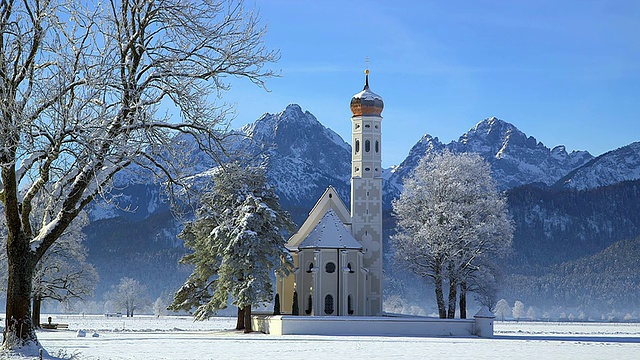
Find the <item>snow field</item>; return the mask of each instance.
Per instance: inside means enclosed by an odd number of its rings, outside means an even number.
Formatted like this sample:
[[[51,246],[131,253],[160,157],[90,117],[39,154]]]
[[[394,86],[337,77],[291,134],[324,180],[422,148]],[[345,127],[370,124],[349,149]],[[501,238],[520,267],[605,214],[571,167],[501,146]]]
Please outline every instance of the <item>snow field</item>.
[[[640,352],[640,324],[560,323],[520,322],[495,322],[495,339],[441,337],[437,338],[397,337],[314,336],[275,336],[258,333],[246,334],[231,329],[235,326],[235,319],[222,317],[194,323],[191,317],[162,317],[142,316],[131,318],[107,318],[103,316],[65,316],[53,315],[53,322],[69,324],[69,330],[47,331],[38,331],[38,337],[45,349],[51,354],[73,355],[75,359],[101,360],[110,359],[296,359],[545,359],[638,359]],[[76,337],[77,330],[86,330],[87,337]],[[0,359],[17,359],[22,357],[4,355]],[[94,331],[98,333],[100,337],[91,337]]]

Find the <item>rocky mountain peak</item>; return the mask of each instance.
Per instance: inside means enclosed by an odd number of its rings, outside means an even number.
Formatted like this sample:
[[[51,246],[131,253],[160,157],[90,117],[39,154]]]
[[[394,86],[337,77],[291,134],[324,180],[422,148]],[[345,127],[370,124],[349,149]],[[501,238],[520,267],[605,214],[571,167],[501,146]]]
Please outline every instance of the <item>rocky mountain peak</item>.
[[[617,183],[619,182],[640,179],[640,142],[635,142],[628,145],[608,152],[592,159],[569,173],[557,182],[554,186],[556,188],[570,188],[580,190],[586,190]]]
[[[437,138],[426,135],[411,149],[407,158],[398,168],[395,174],[397,178],[390,180],[399,182],[413,170],[419,161],[426,153],[437,152],[447,149],[455,153],[473,152],[479,154],[492,165],[492,171],[500,189],[506,189],[526,184],[541,183],[550,186],[563,176],[573,169],[589,161],[593,157],[587,152],[577,152],[567,153],[564,146],[558,146],[551,150],[532,136],[528,136],[512,124],[494,117],[490,117],[481,121],[460,137],[458,141],[453,141],[445,145],[439,142]]]

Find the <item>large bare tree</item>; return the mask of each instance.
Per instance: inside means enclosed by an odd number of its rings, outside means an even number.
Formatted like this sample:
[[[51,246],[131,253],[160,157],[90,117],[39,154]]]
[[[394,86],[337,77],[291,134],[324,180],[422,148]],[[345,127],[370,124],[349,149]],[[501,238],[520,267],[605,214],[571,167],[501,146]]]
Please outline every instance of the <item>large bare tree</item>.
[[[192,135],[199,148],[215,155],[224,135],[228,108],[212,106],[212,101],[229,87],[228,77],[246,78],[260,86],[266,78],[275,74],[266,65],[277,60],[279,53],[266,49],[263,43],[264,30],[254,12],[244,10],[242,0],[109,0],[98,4],[60,0],[8,0],[0,2],[0,161],[2,181],[0,196],[4,209],[7,232],[8,284],[3,349],[38,343],[29,311],[34,269],[44,255],[87,204],[109,191],[110,182],[117,173],[132,165],[152,170],[166,183],[180,183],[183,167],[181,148],[174,143],[176,133]],[[47,220],[35,224],[30,216],[38,207]],[[48,194],[48,201],[36,201],[44,191]]]

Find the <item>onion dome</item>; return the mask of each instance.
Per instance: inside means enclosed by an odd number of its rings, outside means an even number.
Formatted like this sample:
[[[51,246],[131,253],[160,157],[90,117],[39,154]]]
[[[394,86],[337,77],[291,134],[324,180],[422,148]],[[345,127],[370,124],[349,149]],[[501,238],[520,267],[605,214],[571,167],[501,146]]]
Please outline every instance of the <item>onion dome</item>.
[[[383,111],[384,105],[382,97],[372,92],[369,88],[368,78],[369,70],[365,70],[366,78],[364,90],[354,95],[351,101],[350,106],[353,116],[361,116],[366,115],[380,116],[381,112]]]

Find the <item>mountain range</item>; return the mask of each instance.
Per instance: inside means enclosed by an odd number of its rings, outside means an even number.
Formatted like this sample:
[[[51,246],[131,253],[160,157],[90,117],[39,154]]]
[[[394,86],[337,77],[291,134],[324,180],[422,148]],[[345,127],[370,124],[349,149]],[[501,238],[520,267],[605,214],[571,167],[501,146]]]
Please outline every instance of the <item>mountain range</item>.
[[[393,219],[390,213],[391,201],[401,193],[403,179],[414,169],[424,154],[446,150],[456,153],[476,152],[491,164],[493,174],[500,190],[505,190],[509,201],[509,210],[515,221],[514,255],[507,264],[506,275],[515,278],[525,276],[533,285],[568,262],[591,258],[619,241],[636,238],[640,233],[640,141],[594,157],[586,151],[567,152],[563,145],[549,148],[532,136],[528,136],[506,121],[492,117],[481,121],[456,140],[444,145],[437,137],[425,135],[413,146],[405,160],[399,166],[383,171],[385,232],[387,236],[393,232]],[[312,114],[293,103],[277,114],[265,114],[254,122],[234,131],[229,137],[229,154],[242,154],[237,158],[244,162],[264,165],[271,182],[275,185],[283,207],[290,212],[295,222],[301,224],[323,191],[332,184],[346,204],[350,203],[351,147],[337,133],[321,124]],[[92,204],[90,211],[91,222],[86,231],[88,235],[89,261],[93,262],[101,275],[101,283],[97,291],[98,298],[123,276],[138,278],[148,284],[152,296],[157,296],[164,291],[175,291],[188,274],[188,268],[176,262],[185,251],[176,237],[182,225],[172,217],[158,185],[141,181],[137,176],[135,183],[124,189],[122,199],[128,208],[137,211],[127,211],[110,204]],[[194,169],[206,177],[213,164],[197,151],[193,155]],[[518,297],[513,287],[507,287],[503,296]],[[181,144],[188,148],[190,139],[181,139]],[[610,256],[597,258],[612,261]],[[391,249],[387,239],[385,249]]]

